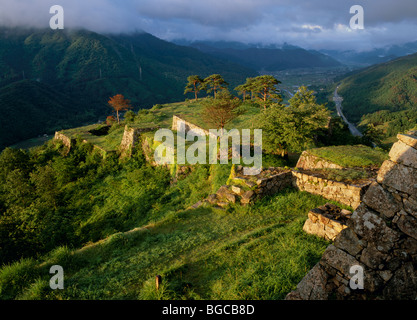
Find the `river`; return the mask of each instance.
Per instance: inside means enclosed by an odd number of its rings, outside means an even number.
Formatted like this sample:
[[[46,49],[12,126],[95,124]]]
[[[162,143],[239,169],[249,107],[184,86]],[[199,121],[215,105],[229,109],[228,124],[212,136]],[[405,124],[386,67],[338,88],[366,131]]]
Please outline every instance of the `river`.
[[[339,85],[335,90],[333,100],[334,101],[336,105],[336,109],[338,114],[348,126],[350,131],[353,134],[351,135],[362,137],[363,135],[354,125],[349,122],[345,116],[342,111],[342,104],[343,98],[340,96],[339,96],[337,91],[339,87]]]

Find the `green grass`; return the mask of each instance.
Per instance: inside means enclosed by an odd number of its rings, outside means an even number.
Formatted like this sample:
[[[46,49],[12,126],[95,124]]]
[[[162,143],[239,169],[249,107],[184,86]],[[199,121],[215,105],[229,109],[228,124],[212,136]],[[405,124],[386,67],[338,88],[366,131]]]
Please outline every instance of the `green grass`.
[[[352,183],[356,181],[370,178],[370,173],[361,169],[355,169],[351,168],[343,169],[333,169],[328,168],[324,169],[319,169],[313,170],[323,174],[326,178],[327,179],[342,182],[340,181]]]
[[[142,110],[137,114],[134,122],[126,124],[132,128],[149,128],[154,127],[167,128],[171,129],[173,116],[175,115],[204,129],[215,129],[207,127],[201,117],[202,107],[201,100],[197,101],[188,101],[159,105],[159,104],[148,110]],[[108,135],[102,136],[96,136],[88,132],[103,125],[101,124],[93,124],[81,127],[64,130],[61,132],[65,135],[72,138],[80,138],[89,142],[99,147],[107,152],[117,150],[123,137],[124,127],[126,123],[122,121],[120,124],[114,124]],[[260,109],[254,105],[246,103],[244,106],[246,113],[237,118],[232,122],[227,125],[225,129],[229,130],[234,129],[254,129],[252,122],[253,116],[259,113]],[[193,142],[187,142],[188,146]]]
[[[384,161],[388,159],[388,154],[380,149],[373,149],[373,148],[361,145],[354,145],[352,146],[335,146],[312,149],[307,150],[312,154],[316,156],[332,162],[339,165],[347,168],[360,167],[365,167],[380,166]]]
[[[24,286],[20,285],[0,297],[24,299],[188,299],[283,299],[287,293],[294,289],[300,280],[318,261],[329,243],[314,236],[308,235],[302,231],[308,210],[328,202],[323,198],[306,193],[288,189],[273,197],[263,199],[252,207],[234,207],[224,211],[204,207],[192,210],[174,212],[131,232],[115,234],[104,240],[78,250],[59,248],[36,262],[36,268],[33,261],[0,269],[0,292],[4,293],[4,278],[9,282],[25,278]],[[62,264],[65,274],[65,290],[49,290],[49,267],[54,264]],[[163,277],[163,287],[159,293],[154,290],[154,280],[157,273]],[[11,273],[10,268],[17,271]]]

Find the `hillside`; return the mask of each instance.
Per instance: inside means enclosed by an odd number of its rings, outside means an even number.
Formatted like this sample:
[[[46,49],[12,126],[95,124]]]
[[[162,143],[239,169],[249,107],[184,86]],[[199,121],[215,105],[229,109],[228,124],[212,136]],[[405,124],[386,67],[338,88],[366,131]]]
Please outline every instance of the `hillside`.
[[[0,89],[6,96],[2,103],[2,118],[6,121],[10,119],[19,119],[8,129],[6,137],[0,133],[0,148],[40,134],[51,133],[59,127],[76,126],[86,122],[94,122],[110,114],[110,110],[106,103],[110,96],[120,93],[132,101],[135,109],[148,108],[154,104],[184,100],[183,94],[187,76],[197,74],[204,77],[214,73],[221,73],[232,86],[243,82],[247,77],[256,75],[253,70],[217,59],[192,48],[179,46],[159,39],[147,33],[138,33],[126,35],[102,35],[88,31],[9,29],[1,28],[0,33]],[[35,123],[41,116],[31,117],[38,109],[53,111],[48,113],[50,119]],[[30,86],[30,94],[26,93],[24,86],[17,83],[23,80],[29,80],[25,86]],[[24,105],[25,109],[16,116],[16,104]],[[44,95],[48,97],[56,96],[59,103],[48,98],[41,100]]]
[[[219,299],[223,300],[246,299],[283,299],[318,261],[330,241],[303,232],[303,227],[310,209],[320,207],[329,202],[348,210],[352,209],[350,204],[328,197],[324,194],[294,186],[292,178],[280,189],[267,194],[257,180],[265,182],[266,188],[273,190],[268,179],[275,179],[274,169],[281,169],[292,177],[289,167],[294,167],[299,155],[287,159],[277,155],[265,154],[263,175],[251,177],[254,181],[242,178],[233,164],[200,164],[184,166],[153,166],[147,158],[146,141],[150,150],[158,144],[152,140],[154,131],[143,132],[132,156],[123,159],[118,151],[126,125],[135,128],[171,128],[174,114],[204,126],[198,116],[202,109],[201,100],[162,104],[135,113],[133,119],[124,119],[120,125],[116,123],[102,136],[103,123],[65,130],[61,132],[74,140],[69,150],[61,140],[54,140],[28,151],[6,148],[0,155],[0,264],[0,299],[88,299],[188,299]],[[234,202],[211,204],[201,202],[229,187],[245,191],[241,198],[233,197]],[[252,116],[262,111],[259,105],[245,102],[246,113],[228,125],[238,128],[250,127]],[[51,290],[49,268],[56,263],[65,269],[65,290]],[[361,162],[371,154],[364,147],[361,154],[341,146],[338,150],[355,153],[354,161]],[[243,196],[251,191],[263,195],[244,205]],[[162,275],[163,284],[159,291],[155,290],[155,275]],[[321,155],[334,154],[335,148],[320,149]]]
[[[0,88],[0,109],[2,116],[0,119],[0,149],[9,144],[48,132],[55,130],[60,130],[68,125],[68,118],[74,123],[81,124],[83,120],[87,119],[88,113],[67,96],[45,84],[29,80],[24,80],[15,82]]]
[[[343,110],[348,119],[353,122],[359,123],[364,115],[363,120],[369,119],[364,123],[373,123],[376,125],[383,125],[386,132],[390,135],[394,135],[400,131],[405,131],[412,128],[416,125],[417,89],[417,53],[388,62],[376,65],[354,73],[341,81],[339,93],[344,99],[343,104]]]

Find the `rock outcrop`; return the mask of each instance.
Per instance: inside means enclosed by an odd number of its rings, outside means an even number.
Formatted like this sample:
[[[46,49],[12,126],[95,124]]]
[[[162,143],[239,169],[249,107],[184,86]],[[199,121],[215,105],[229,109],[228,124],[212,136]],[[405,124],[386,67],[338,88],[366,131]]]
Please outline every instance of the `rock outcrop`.
[[[358,299],[417,299],[417,162],[417,136],[400,134],[390,153],[390,159],[384,162],[378,173],[377,181],[372,183],[363,197],[362,202],[347,221],[347,228],[343,229],[335,239],[334,243],[326,249],[321,259],[308,274],[304,277],[295,290],[287,295],[287,299]],[[363,277],[363,286],[354,285],[360,282],[352,283],[353,279],[359,281],[358,275]],[[362,270],[357,274],[351,270]]]

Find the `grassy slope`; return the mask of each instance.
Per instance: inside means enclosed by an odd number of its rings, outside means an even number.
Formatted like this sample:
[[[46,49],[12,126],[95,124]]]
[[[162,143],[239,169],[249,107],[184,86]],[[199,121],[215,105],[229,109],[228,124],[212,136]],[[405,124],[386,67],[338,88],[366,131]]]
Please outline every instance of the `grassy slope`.
[[[200,101],[190,101],[186,102],[180,102],[157,105],[149,110],[142,110],[135,122],[128,125],[131,127],[152,127],[157,125],[162,128],[171,128],[173,116],[176,115],[188,121],[205,129],[209,129],[201,118],[202,106]],[[107,151],[115,150],[120,144],[124,130],[124,125],[121,125],[119,129],[112,130],[108,136],[95,136],[89,133],[88,131],[100,126],[99,123],[82,127],[63,130],[63,133],[73,138],[79,137],[97,145]],[[259,112],[260,108],[250,105],[246,105],[247,112],[236,119],[225,127],[227,130],[234,129],[253,128],[251,117]]]
[[[310,153],[321,158],[325,159],[342,166],[347,168],[360,167],[380,166],[382,162],[388,159],[388,156],[385,152],[361,145],[355,145],[351,146],[335,146],[319,148],[309,150]]]
[[[236,207],[228,212],[218,211],[208,208],[180,211],[128,233],[118,233],[104,240],[76,251],[58,248],[44,260],[27,260],[2,269],[0,273],[1,295],[23,299],[283,299],[320,258],[329,242],[303,233],[302,228],[308,210],[326,202],[323,198],[292,190],[288,190],[271,198],[263,200],[252,207]],[[63,265],[65,272],[65,290],[49,290],[49,267],[54,264]],[[18,276],[26,280],[24,284],[8,289],[4,284]],[[163,275],[163,289],[156,293],[154,287],[154,279],[157,274]]]

